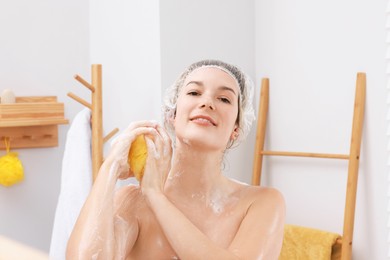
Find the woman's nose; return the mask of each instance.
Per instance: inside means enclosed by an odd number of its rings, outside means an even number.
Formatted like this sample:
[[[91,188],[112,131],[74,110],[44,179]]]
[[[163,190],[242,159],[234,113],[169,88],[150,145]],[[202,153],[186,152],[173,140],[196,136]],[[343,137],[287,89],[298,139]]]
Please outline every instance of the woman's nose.
[[[207,97],[203,98],[201,103],[200,106],[202,108],[206,107],[207,108],[211,109],[212,110],[216,109],[215,108],[214,104],[211,98],[205,98]]]

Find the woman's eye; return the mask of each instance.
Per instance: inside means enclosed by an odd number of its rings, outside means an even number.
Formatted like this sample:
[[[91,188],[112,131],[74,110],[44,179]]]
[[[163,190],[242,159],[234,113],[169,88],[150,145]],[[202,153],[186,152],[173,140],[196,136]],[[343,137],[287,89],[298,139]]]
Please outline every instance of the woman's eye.
[[[186,94],[188,95],[195,96],[199,95],[199,93],[195,91],[191,91]]]
[[[224,103],[230,104],[231,103],[229,99],[227,98],[221,97],[220,100]]]

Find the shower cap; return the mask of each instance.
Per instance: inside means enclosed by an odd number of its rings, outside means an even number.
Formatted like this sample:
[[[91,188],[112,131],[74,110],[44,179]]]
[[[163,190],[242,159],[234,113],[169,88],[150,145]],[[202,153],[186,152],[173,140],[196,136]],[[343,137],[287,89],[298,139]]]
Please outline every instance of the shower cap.
[[[170,88],[167,89],[166,97],[164,101],[163,110],[163,114],[164,124],[169,133],[174,137],[173,118],[175,117],[177,100],[178,96],[185,81],[188,76],[197,69],[209,67],[217,68],[225,72],[235,79],[240,91],[239,95],[238,112],[238,119],[237,117],[239,135],[237,139],[233,142],[237,144],[243,141],[249,133],[252,123],[255,118],[252,101],[254,89],[252,80],[242,71],[237,67],[219,60],[201,60],[190,65],[179,77]],[[233,147],[233,143],[228,145]]]

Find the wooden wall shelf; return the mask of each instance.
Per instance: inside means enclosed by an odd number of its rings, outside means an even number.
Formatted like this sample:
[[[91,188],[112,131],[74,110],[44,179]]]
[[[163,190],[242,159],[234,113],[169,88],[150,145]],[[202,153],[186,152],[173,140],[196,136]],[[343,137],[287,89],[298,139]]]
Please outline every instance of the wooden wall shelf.
[[[68,120],[64,118],[64,103],[57,103],[57,97],[53,96],[35,96],[33,97],[16,97],[16,103],[10,104],[0,104],[0,149],[5,149],[5,145],[4,140],[9,137],[11,149],[16,148],[26,148],[49,147],[58,146],[58,124],[68,124]]]

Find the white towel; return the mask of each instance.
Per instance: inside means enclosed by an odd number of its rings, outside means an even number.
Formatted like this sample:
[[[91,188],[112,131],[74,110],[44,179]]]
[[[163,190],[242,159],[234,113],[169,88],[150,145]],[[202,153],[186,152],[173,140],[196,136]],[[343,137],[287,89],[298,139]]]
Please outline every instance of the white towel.
[[[65,259],[66,248],[69,237],[82,207],[92,187],[92,170],[91,147],[91,128],[90,123],[91,111],[86,108],[77,114],[67,134],[67,137],[62,165],[61,188],[58,201],[53,228],[50,249],[50,259],[59,260]]]

